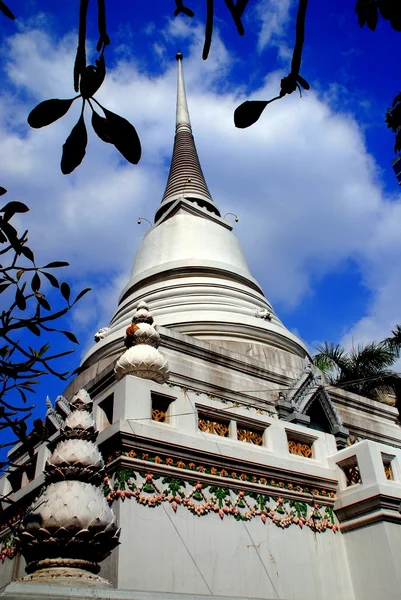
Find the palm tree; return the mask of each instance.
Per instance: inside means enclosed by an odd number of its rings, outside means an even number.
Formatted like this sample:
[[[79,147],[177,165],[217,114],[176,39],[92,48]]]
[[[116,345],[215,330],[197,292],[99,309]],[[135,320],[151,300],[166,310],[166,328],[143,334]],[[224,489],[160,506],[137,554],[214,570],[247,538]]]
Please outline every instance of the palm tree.
[[[378,343],[372,342],[358,347],[347,352],[341,345],[327,342],[317,347],[317,353],[313,358],[314,364],[323,371],[330,383],[360,395],[376,400],[382,400],[385,394],[396,394],[396,406],[400,413],[401,399],[401,377],[391,369],[398,356],[387,341]],[[398,331],[401,335],[401,327]]]
[[[399,357],[401,352],[401,325],[396,325],[394,330],[392,330],[391,335],[384,340],[384,344],[386,344],[389,349],[393,352]]]

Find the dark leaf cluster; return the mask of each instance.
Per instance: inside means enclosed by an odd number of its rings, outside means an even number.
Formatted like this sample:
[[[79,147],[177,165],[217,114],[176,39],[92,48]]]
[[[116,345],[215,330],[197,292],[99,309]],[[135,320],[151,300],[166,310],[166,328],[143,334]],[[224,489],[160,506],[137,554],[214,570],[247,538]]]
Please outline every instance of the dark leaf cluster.
[[[206,16],[205,39],[202,53],[202,57],[205,61],[207,59],[210,51],[212,40],[214,24],[214,0],[206,0]],[[242,36],[245,32],[242,20],[242,16],[248,4],[249,0],[237,0],[235,3],[234,0],[224,0],[225,3],[232,17],[238,33]],[[176,8],[174,12],[174,16],[178,16],[179,14],[183,14],[189,17],[194,17],[195,13],[185,5],[183,0],[175,0]]]
[[[398,0],[357,0],[355,9],[358,18],[358,22],[361,27],[367,26],[370,30],[375,31],[380,16],[384,19],[389,21],[393,29],[397,31],[401,31],[401,6]]]
[[[61,170],[63,174],[70,174],[80,165],[85,156],[88,139],[84,116],[85,105],[88,103],[92,112],[92,126],[95,132],[102,141],[113,144],[126,160],[133,164],[137,164],[141,156],[141,146],[139,138],[134,126],[124,118],[106,109],[93,97],[102,85],[106,75],[106,67],[104,54],[106,47],[111,43],[106,30],[106,19],[105,0],[97,0],[99,37],[96,49],[100,54],[93,65],[87,65],[86,53],[87,19],[89,0],[80,0],[78,43],[73,73],[74,89],[80,94],[70,99],[52,99],[42,102],[33,109],[28,117],[28,124],[34,128],[39,128],[49,125],[64,116],[69,110],[73,102],[79,98],[83,99],[80,117],[63,145],[61,163]],[[103,111],[103,116],[95,111],[94,104]]]
[[[395,98],[393,102],[392,107],[388,109],[385,120],[389,128],[396,134],[395,139],[394,153],[401,152],[401,91]]]
[[[17,439],[25,443],[27,441],[26,422],[30,415],[33,407],[28,401],[28,397],[32,394],[41,377],[51,374],[63,380],[67,379],[69,372],[60,372],[55,365],[56,360],[69,354],[74,350],[52,353],[50,344],[46,342],[36,344],[29,339],[41,338],[43,333],[48,340],[49,334],[61,334],[74,344],[78,343],[74,333],[57,328],[57,321],[67,313],[90,289],[84,289],[75,298],[71,298],[70,286],[56,277],[54,271],[68,265],[65,261],[54,261],[41,266],[37,264],[34,253],[28,245],[28,232],[19,233],[12,223],[13,216],[24,213],[29,210],[25,204],[15,201],[11,201],[0,208],[0,294],[2,298],[2,309],[0,313],[0,432],[7,428],[13,432]],[[65,305],[54,311],[45,290],[45,283],[58,291]],[[0,195],[4,195],[7,191],[0,187]]]
[[[63,145],[61,164],[61,170],[63,174],[70,174],[76,167],[80,165],[86,153],[88,139],[84,116],[85,105],[88,103],[92,112],[92,126],[95,132],[102,141],[113,144],[129,163],[136,164],[140,161],[141,147],[139,138],[134,126],[122,117],[105,108],[93,98],[93,94],[97,91],[102,84],[105,76],[105,63],[104,58],[102,54],[96,62],[96,66],[88,65],[80,77],[80,95],[69,99],[51,99],[42,102],[33,109],[28,117],[28,124],[32,127],[37,129],[48,125],[58,120],[66,114],[75,100],[82,97],[82,107],[80,117]],[[104,116],[100,115],[94,108],[95,103],[102,111]]]
[[[302,95],[301,87],[306,90],[310,90],[310,85],[300,74],[302,55],[305,33],[305,25],[308,2],[308,0],[300,0],[298,10],[296,24],[296,36],[291,65],[290,73],[285,77],[281,81],[279,94],[269,100],[255,101],[246,101],[237,108],[234,113],[234,122],[236,127],[241,128],[246,128],[254,124],[260,117],[267,105],[286,96],[286,95],[291,94],[298,89],[301,97]]]

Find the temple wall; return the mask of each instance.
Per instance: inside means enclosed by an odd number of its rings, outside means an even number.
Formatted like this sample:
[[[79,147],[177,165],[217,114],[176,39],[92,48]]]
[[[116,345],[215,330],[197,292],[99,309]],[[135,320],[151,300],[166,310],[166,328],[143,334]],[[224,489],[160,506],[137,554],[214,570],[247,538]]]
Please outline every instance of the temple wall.
[[[264,525],[260,519],[246,522],[228,518],[222,519],[215,513],[197,517],[180,506],[176,513],[169,505],[152,508],[142,506],[131,500],[127,500],[119,506],[119,516],[122,529],[121,546],[116,550],[118,564],[114,576],[114,582],[119,588],[194,594],[217,595],[263,598],[280,598],[290,600],[353,600],[354,596],[342,535],[331,531],[317,533],[294,526],[284,529],[268,522]]]

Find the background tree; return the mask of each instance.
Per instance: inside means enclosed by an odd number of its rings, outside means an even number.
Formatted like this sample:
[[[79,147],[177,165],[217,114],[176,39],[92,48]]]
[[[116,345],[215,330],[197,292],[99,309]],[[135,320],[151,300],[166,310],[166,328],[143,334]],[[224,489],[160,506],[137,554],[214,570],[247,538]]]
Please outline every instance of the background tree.
[[[400,356],[401,350],[401,325],[396,325],[394,329],[391,333],[391,336],[387,337],[384,341],[391,351],[397,354],[398,358]]]
[[[42,102],[29,114],[28,123],[36,129],[50,124],[65,115],[74,101],[82,97],[82,109],[80,117],[64,144],[61,163],[61,169],[64,174],[69,174],[81,163],[86,153],[87,133],[84,117],[85,107],[89,105],[92,115],[92,126],[95,132],[102,141],[113,144],[120,153],[132,164],[137,164],[141,156],[141,147],[139,138],[134,127],[128,121],[105,108],[93,97],[102,85],[106,75],[105,51],[111,42],[107,31],[106,0],[96,0],[97,8],[98,39],[96,50],[99,54],[94,65],[87,65],[86,47],[89,0],[80,0],[78,22],[78,41],[75,62],[73,68],[73,83],[75,92],[79,95],[67,100],[52,99]],[[298,5],[291,65],[288,75],[281,79],[280,89],[275,97],[268,100],[253,100],[244,102],[234,112],[234,124],[240,128],[246,128],[255,123],[269,104],[297,91],[302,95],[302,90],[310,90],[310,85],[300,73],[306,32],[305,27],[309,0],[298,0]],[[374,32],[380,19],[389,21],[393,30],[401,32],[401,4],[396,0],[357,0],[355,10],[359,25]],[[387,125],[395,134],[395,153],[401,151],[401,91],[395,98],[391,108],[387,109],[386,118]],[[224,0],[230,16],[239,35],[245,35],[243,16],[250,3],[246,0]],[[214,0],[206,0],[206,12],[205,35],[202,57],[205,61],[208,57],[211,49],[214,24]],[[184,0],[173,0],[171,6],[174,16],[182,15],[187,18],[195,18],[195,12],[184,4]],[[4,2],[0,0],[0,12],[10,19],[15,19],[14,15]],[[98,108],[102,114],[97,113]]]
[[[65,381],[71,373],[60,372],[55,364],[57,360],[74,351],[70,349],[55,354],[51,352],[51,346],[48,340],[51,335],[61,334],[74,344],[79,343],[73,333],[57,328],[57,321],[69,312],[76,302],[88,292],[90,288],[84,289],[72,300],[69,285],[65,282],[60,283],[54,274],[54,270],[67,266],[67,262],[56,261],[40,266],[36,264],[35,256],[28,244],[28,230],[20,234],[10,222],[16,214],[26,213],[29,209],[24,203],[12,201],[4,205],[0,210],[0,293],[2,301],[2,309],[0,313],[0,433],[3,440],[7,429],[13,433],[15,439],[0,444],[0,450],[13,445],[19,440],[24,443],[28,452],[33,453],[33,438],[27,435],[27,419],[31,416],[33,407],[28,401],[28,396],[33,393],[40,378],[50,374]],[[60,300],[63,306],[55,310],[50,305],[49,296],[45,291],[45,283],[57,292],[55,300],[58,304]],[[0,474],[10,466],[6,458],[0,461]],[[38,343],[43,333],[46,337],[46,343]],[[0,187],[0,195],[4,195],[7,191]],[[40,428],[40,419],[35,426]]]
[[[391,369],[397,359],[397,355],[386,342],[373,342],[360,346],[347,352],[342,345],[326,342],[317,348],[318,352],[313,358],[314,363],[326,376],[330,384],[341,387],[347,390],[371,399],[382,401],[385,394],[395,394],[397,408],[399,411],[401,396],[401,378],[398,373]]]

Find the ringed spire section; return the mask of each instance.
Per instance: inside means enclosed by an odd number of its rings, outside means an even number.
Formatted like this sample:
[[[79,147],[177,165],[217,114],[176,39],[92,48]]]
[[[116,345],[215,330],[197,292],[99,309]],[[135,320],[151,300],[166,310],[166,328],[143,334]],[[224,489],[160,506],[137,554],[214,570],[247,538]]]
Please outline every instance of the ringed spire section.
[[[192,131],[185,89],[182,64],[182,55],[179,51],[176,56],[178,64],[177,98],[176,115],[176,128],[171,166],[164,194],[161,203],[156,212],[155,223],[159,220],[172,204],[179,198],[184,198],[195,203],[220,217],[220,213],[213,200],[204,177],[198,156]]]

